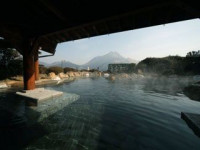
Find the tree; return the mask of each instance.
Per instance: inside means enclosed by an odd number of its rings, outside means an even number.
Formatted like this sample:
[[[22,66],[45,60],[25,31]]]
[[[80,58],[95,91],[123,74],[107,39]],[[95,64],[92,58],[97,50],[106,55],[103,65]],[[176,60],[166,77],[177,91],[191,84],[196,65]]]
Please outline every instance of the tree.
[[[3,79],[11,77],[17,75],[22,75],[23,69],[23,64],[22,60],[16,60],[20,55],[15,49],[7,48],[3,49],[0,49],[0,80]]]
[[[5,49],[0,49],[0,56],[1,54],[0,63],[1,68],[2,67],[6,67],[9,63],[11,61],[20,56],[20,55],[15,49],[7,48]]]
[[[53,67],[49,67],[47,70],[47,73],[54,72],[56,74],[58,74],[64,71],[63,68],[56,66],[51,66]]]
[[[192,51],[187,53],[186,57],[200,57],[200,50],[196,51]]]

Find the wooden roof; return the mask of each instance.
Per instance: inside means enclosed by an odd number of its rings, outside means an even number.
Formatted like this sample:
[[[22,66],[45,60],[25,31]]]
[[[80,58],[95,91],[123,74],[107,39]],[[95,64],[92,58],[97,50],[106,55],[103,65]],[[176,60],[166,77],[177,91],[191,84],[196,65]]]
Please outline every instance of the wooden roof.
[[[181,0],[170,0],[166,2],[165,0],[138,0],[137,2],[122,0],[118,1],[106,0],[48,0],[5,0],[0,6],[0,37],[4,37],[8,41],[17,49],[20,51],[20,44],[24,39],[28,39],[32,41],[37,40],[44,51],[55,53],[55,50],[57,43],[69,41],[117,32],[146,27],[163,24],[196,18],[199,18],[200,6],[195,1]]]

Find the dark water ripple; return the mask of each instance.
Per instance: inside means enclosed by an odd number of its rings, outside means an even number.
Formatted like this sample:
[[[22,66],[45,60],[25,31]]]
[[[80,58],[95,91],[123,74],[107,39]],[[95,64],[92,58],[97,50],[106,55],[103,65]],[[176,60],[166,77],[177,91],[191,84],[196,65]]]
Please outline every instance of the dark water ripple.
[[[47,132],[26,146],[26,149],[45,149],[90,150],[100,150],[104,149],[113,150],[131,150],[135,149],[140,150],[200,150],[200,140],[192,131],[180,117],[181,111],[200,113],[200,102],[192,101],[183,95],[180,90],[183,85],[188,83],[181,83],[164,81],[160,80],[160,85],[153,80],[149,81],[144,80],[128,80],[110,81],[103,78],[89,79],[81,79],[69,84],[62,84],[45,88],[74,93],[80,95],[80,99],[65,107],[41,122],[39,123]]]

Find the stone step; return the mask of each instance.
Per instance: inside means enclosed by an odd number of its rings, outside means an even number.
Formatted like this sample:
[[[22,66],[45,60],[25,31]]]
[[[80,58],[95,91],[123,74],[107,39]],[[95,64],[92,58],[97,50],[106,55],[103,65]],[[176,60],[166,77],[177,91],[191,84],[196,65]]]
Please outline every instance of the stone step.
[[[181,117],[193,131],[199,138],[200,136],[200,114],[196,114],[192,113],[181,112]]]

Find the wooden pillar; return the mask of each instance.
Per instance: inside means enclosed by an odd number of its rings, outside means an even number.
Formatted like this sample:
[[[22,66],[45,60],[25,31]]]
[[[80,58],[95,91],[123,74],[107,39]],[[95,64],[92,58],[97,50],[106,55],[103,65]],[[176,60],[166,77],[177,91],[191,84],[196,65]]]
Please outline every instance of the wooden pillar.
[[[35,71],[34,58],[34,54],[31,53],[31,49],[27,42],[23,47],[23,66],[24,82],[24,90],[31,90],[35,89]]]
[[[38,50],[35,52],[34,59],[35,73],[35,80],[39,80],[39,65],[38,54]]]

